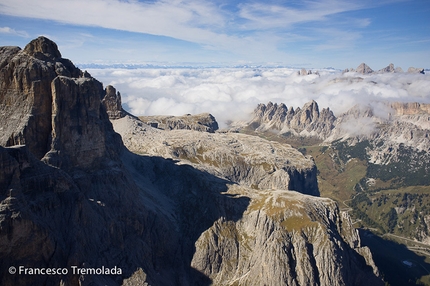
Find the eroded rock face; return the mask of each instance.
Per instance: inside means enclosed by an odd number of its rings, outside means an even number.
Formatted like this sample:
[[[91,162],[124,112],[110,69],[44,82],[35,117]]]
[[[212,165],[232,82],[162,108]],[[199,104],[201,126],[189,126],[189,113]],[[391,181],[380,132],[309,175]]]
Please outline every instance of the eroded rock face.
[[[192,266],[201,271],[211,278],[215,285],[362,285],[366,283],[381,285],[380,280],[371,274],[372,268],[366,264],[366,260],[371,261],[371,256],[367,249],[358,247],[360,243],[357,231],[350,227],[349,217],[340,215],[337,205],[331,200],[319,198],[311,198],[295,192],[278,191],[262,192],[249,195],[253,198],[243,217],[236,221],[219,220],[199,237],[196,243],[196,252],[193,257]],[[363,257],[358,253],[366,253]]]
[[[0,131],[0,146],[11,146],[25,144],[34,155],[40,160],[49,149],[51,132],[51,107],[52,100],[51,83],[53,79],[59,75],[71,76],[77,78],[81,76],[81,71],[74,66],[69,60],[62,59],[55,43],[42,36],[30,42],[23,51],[17,47],[3,47],[0,59],[0,120],[2,124]]]
[[[105,88],[105,95],[102,101],[103,104],[105,108],[110,119],[118,119],[124,117],[126,114],[122,107],[121,98],[121,94],[118,92],[116,90],[113,86],[109,85]]]
[[[53,80],[52,85],[52,137],[51,150],[47,153],[43,159],[47,164],[67,170],[71,168],[96,169],[103,163],[109,164],[108,160],[118,160],[118,155],[121,145],[119,136],[112,132],[112,128],[104,110],[100,102],[103,91],[102,84],[93,78],[82,78],[76,79],[60,76]]]

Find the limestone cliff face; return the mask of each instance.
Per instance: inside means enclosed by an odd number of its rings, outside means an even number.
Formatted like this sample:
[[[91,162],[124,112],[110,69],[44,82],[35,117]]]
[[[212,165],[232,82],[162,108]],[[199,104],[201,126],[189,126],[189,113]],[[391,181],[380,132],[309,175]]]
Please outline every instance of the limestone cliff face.
[[[237,221],[228,221],[220,219],[201,235],[196,244],[196,252],[193,257],[192,266],[201,271],[212,279],[216,285],[363,285],[367,283],[377,285],[381,282],[375,277],[369,277],[369,272],[372,268],[365,263],[372,260],[368,250],[359,247],[360,242],[356,231],[352,228],[348,217],[340,215],[337,205],[331,200],[319,198],[310,198],[299,193],[282,191],[268,191],[251,194],[252,200],[243,217]],[[365,254],[363,258],[359,253]]]
[[[91,169],[95,169],[110,160],[117,160],[119,150],[121,145],[119,136],[113,132],[109,132],[112,128],[106,115],[106,112],[100,102],[103,91],[102,84],[93,78],[72,78],[60,76],[52,80],[52,139],[51,148],[42,160],[48,164],[65,169],[74,168]]]
[[[106,94],[99,82],[69,65],[55,50],[56,45],[45,38],[39,38],[22,51],[17,48],[2,48],[1,65],[3,74],[22,75],[17,77],[3,76],[0,82],[2,88],[1,101],[3,129],[0,152],[0,285],[221,285],[233,283],[241,285],[264,284],[319,285],[357,285],[369,280],[377,286],[380,281],[370,255],[360,244],[347,215],[341,216],[334,201],[297,193],[285,188],[313,192],[316,187],[305,175],[310,169],[309,179],[315,178],[313,161],[290,148],[257,140],[251,144],[240,136],[224,137],[217,141],[210,137],[200,137],[191,131],[177,130],[197,140],[175,149],[162,148],[157,143],[160,153],[143,156],[129,152],[113,129],[102,101]],[[69,273],[53,275],[24,275],[7,273],[10,266],[33,268],[67,268]],[[88,274],[74,275],[71,266],[82,268],[122,268],[121,274],[92,275]],[[218,156],[206,149],[198,156],[198,149],[211,141],[230,144],[226,151]],[[175,133],[152,128],[131,117],[136,126],[146,129],[146,134]],[[247,159],[246,152],[255,157],[248,162],[260,162],[252,168],[236,167],[238,161]],[[159,157],[172,150],[178,154],[175,160]],[[247,186],[251,179],[259,176],[258,188]],[[167,137],[161,144],[175,144],[175,137]],[[270,189],[262,177],[277,173],[270,180]],[[263,164],[264,155],[274,152],[267,165]],[[263,150],[259,153],[252,149],[254,143]],[[234,174],[232,179],[214,172]],[[199,161],[191,162],[193,151]],[[218,168],[212,159],[220,160]],[[43,82],[43,89],[35,88]],[[197,132],[209,136],[217,134]],[[141,142],[130,137],[130,142]],[[206,144],[198,145],[198,139]]]
[[[0,61],[0,113],[2,124],[0,131],[0,144],[4,146],[10,146],[22,144],[26,144],[32,153],[41,158],[49,150],[51,127],[51,104],[52,100],[51,85],[52,80],[59,75],[69,76],[77,78],[85,75],[68,60],[62,58],[55,43],[41,36],[31,42],[22,50],[17,47],[2,47]]]

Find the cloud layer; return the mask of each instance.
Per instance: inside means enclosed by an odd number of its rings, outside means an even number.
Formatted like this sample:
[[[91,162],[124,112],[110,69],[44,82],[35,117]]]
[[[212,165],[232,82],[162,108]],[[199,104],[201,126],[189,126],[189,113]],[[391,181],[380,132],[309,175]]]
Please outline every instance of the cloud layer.
[[[284,103],[288,106],[301,107],[310,100],[316,100],[321,108],[328,107],[334,111],[335,115],[341,114],[357,104],[375,104],[381,101],[420,102],[430,103],[430,75],[401,73],[364,75],[353,73],[343,74],[339,71],[327,70],[319,70],[320,75],[313,74],[299,77],[297,69],[278,68],[164,68],[162,69],[94,69],[89,71],[92,75],[102,81],[105,85],[112,84],[122,95],[124,107],[136,115],[181,115],[189,113],[194,114],[206,112],[213,114],[221,125],[229,121],[246,120],[258,103],[266,103],[270,101],[277,103]]]
[[[85,62],[96,60],[179,62],[247,62],[267,64],[273,62],[297,66],[316,67],[333,66],[345,69],[345,64],[355,66],[363,60],[375,66],[395,59],[399,65],[428,65],[428,34],[424,27],[428,26],[427,8],[423,1],[393,0],[374,1],[332,0],[280,1],[276,0],[260,1],[248,0],[240,1],[218,0],[74,0],[2,0],[0,6],[0,26],[23,32],[35,37],[41,34],[52,37],[74,61]]]

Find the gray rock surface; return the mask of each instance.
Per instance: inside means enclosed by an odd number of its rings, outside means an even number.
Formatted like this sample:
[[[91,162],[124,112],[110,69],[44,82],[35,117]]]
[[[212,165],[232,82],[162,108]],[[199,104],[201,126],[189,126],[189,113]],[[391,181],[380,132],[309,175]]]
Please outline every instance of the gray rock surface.
[[[68,60],[62,59],[55,43],[43,37],[40,37],[30,42],[23,50],[17,47],[2,47],[0,61],[0,97],[1,101],[0,110],[0,118],[2,123],[0,129],[0,145],[9,146],[25,144],[36,157],[40,159],[49,150],[51,127],[51,105],[52,101],[51,84],[52,80],[59,75],[70,76],[78,78],[84,75]]]
[[[160,115],[154,116],[140,116],[139,119],[143,122],[153,127],[158,128],[164,130],[176,130],[180,129],[202,131],[213,133],[219,128],[216,120],[211,114],[207,113],[204,113],[195,115],[187,114],[183,116],[164,116]]]
[[[213,226],[204,232],[196,242],[196,252],[192,261],[192,266],[201,271],[212,279],[216,285],[347,285],[381,284],[377,278],[370,278],[366,272],[361,270],[366,268],[366,260],[371,261],[371,256],[368,249],[358,247],[359,241],[356,230],[350,227],[350,222],[347,217],[340,215],[337,205],[331,200],[320,198],[311,198],[295,192],[277,191],[261,192],[250,195],[252,199],[250,205],[242,218],[234,222],[221,219],[215,222]],[[355,268],[354,272],[350,272],[349,267]],[[357,253],[365,253],[364,257]]]
[[[123,110],[121,100],[121,94],[118,92],[116,90],[113,86],[109,85],[105,88],[105,95],[102,101],[102,105],[103,104],[110,119],[118,119],[124,117],[127,113]]]

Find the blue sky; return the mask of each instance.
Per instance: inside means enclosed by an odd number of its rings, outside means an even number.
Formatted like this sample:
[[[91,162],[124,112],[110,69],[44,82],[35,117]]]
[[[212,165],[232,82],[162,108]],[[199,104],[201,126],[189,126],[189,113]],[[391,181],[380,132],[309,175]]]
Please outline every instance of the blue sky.
[[[76,63],[135,62],[139,63],[196,64],[230,65],[235,64],[256,64],[271,65],[276,64],[310,68],[334,67],[340,69],[356,67],[363,61],[376,70],[393,63],[405,70],[410,66],[430,68],[430,0],[365,0],[357,1],[345,0],[273,1],[185,0],[160,1],[122,0],[0,0],[0,46],[13,45],[23,47],[32,39],[43,34],[58,43],[62,56]]]

